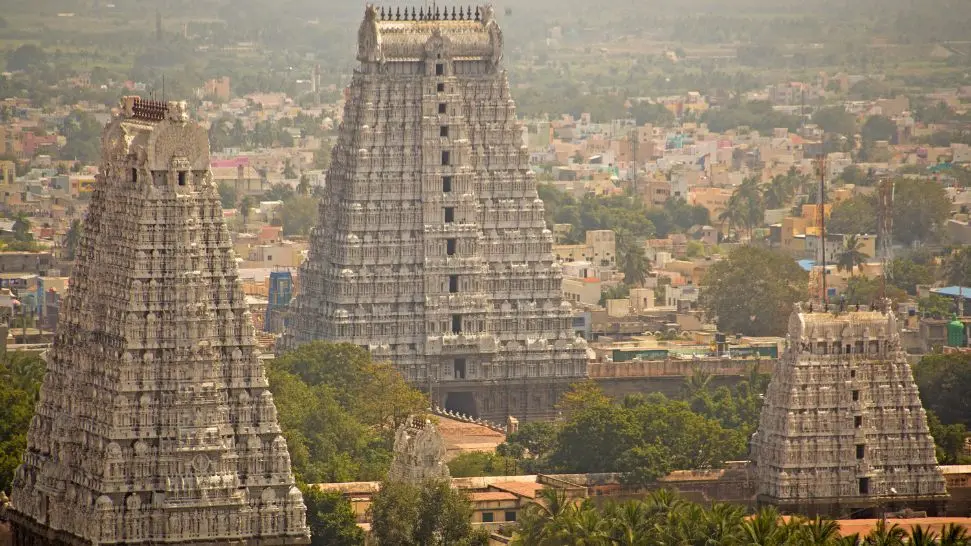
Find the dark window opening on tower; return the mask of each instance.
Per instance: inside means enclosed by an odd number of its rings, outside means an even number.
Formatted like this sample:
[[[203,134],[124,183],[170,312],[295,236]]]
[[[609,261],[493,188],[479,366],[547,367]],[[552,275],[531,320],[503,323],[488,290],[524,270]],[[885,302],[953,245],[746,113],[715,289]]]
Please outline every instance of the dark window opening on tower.
[[[855,416],[854,419],[854,427],[858,429],[862,427],[863,421],[863,417],[861,416]]]
[[[450,152],[448,151],[442,151],[441,156],[441,164],[445,166],[450,165]]]
[[[449,275],[449,293],[458,293],[459,289],[459,279],[458,275]]]
[[[452,238],[446,240],[446,252],[449,257],[456,254],[457,239]]]
[[[183,171],[179,171],[178,174],[178,185],[181,186],[185,186],[187,182],[187,172]]]
[[[452,315],[451,320],[452,324],[451,325],[451,329],[452,333],[457,334],[462,332],[462,315]]]
[[[444,125],[440,127],[440,136],[443,137],[448,137],[449,135],[449,129],[447,125]]]
[[[852,393],[852,400],[855,401],[859,401],[859,391],[857,390],[853,390]]]
[[[138,179],[137,170],[136,168],[132,168],[131,171],[131,179],[133,183],[137,183]]]
[[[444,75],[444,65],[441,63],[436,63],[435,70],[437,76],[441,76]]]
[[[455,358],[453,365],[454,377],[457,379],[466,379],[466,362],[464,358]]]
[[[446,207],[444,210],[444,219],[446,223],[451,223],[455,221],[454,207]]]
[[[859,494],[864,495],[869,495],[869,478],[859,478]]]
[[[439,103],[438,108],[439,115],[440,114],[446,114],[447,110],[447,108],[446,103]]]
[[[437,92],[445,92],[445,84],[443,83],[438,83],[437,86]]]
[[[861,444],[857,444],[859,445],[856,445],[856,459],[860,460],[864,459],[865,451],[865,445]]]
[[[452,191],[452,176],[443,176],[442,181],[442,190],[444,193],[448,193]]]

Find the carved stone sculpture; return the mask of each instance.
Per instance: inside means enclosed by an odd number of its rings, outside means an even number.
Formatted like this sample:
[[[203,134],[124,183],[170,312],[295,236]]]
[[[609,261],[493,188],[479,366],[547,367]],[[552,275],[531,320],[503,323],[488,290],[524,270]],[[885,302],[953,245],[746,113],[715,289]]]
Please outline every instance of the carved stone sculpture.
[[[309,255],[300,272],[301,285],[287,333],[280,345],[283,350],[316,339],[348,342],[368,348],[375,358],[391,360],[408,380],[431,395],[432,403],[474,417],[503,422],[509,414],[528,420],[554,417],[553,404],[570,384],[586,376],[586,344],[573,333],[570,306],[561,300],[561,274],[552,251],[553,238],[544,221],[544,206],[538,195],[505,72],[500,68],[503,40],[491,6],[473,9],[398,14],[368,6],[358,34],[358,67],[352,80],[317,227],[312,231]]]
[[[446,450],[444,440],[433,423],[419,416],[413,416],[400,426],[396,432],[393,450],[394,455],[388,477],[389,481],[401,481],[416,483],[431,479],[449,479],[450,475],[445,460]]]
[[[294,484],[290,461],[257,349],[217,191],[209,171],[209,150],[206,130],[189,120],[183,104],[124,98],[120,115],[110,122],[102,135],[103,161],[83,231],[71,286],[62,306],[53,347],[44,355],[49,366],[28,434],[28,447],[14,480],[11,506],[6,511],[13,525],[14,544],[194,544],[290,545],[310,542],[302,496]]]

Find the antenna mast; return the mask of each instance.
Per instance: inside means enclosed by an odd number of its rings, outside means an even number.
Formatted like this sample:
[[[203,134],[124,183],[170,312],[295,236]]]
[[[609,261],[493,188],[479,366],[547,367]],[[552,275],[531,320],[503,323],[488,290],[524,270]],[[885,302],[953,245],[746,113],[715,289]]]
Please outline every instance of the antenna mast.
[[[819,177],[819,201],[820,237],[821,259],[822,270],[821,273],[822,297],[822,302],[825,310],[828,302],[827,285],[827,280],[826,239],[825,216],[825,204],[826,200],[825,187],[825,155],[820,153],[817,157],[817,162]]]

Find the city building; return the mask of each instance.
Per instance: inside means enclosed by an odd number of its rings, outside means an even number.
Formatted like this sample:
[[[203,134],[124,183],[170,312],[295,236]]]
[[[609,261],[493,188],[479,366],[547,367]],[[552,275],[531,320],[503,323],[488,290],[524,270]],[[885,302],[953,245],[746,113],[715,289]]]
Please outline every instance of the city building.
[[[85,221],[71,287],[61,308],[53,347],[46,353],[47,371],[28,434],[27,449],[13,480],[12,503],[5,514],[12,524],[15,545],[76,546],[98,544],[288,545],[309,543],[303,499],[291,473],[290,458],[258,353],[217,191],[210,174],[207,131],[189,120],[183,103],[150,101],[128,96],[122,100],[121,113],[105,128],[102,173]]]
[[[759,503],[779,506],[783,511],[808,515],[850,516],[857,517],[903,509],[924,510],[931,515],[942,514],[947,497],[943,475],[937,466],[934,446],[911,369],[901,348],[895,313],[889,310],[824,309],[820,303],[798,305],[790,317],[786,351],[777,364],[765,398],[758,430],[751,442]]]
[[[509,414],[527,420],[553,417],[555,400],[573,383],[586,376],[586,344],[573,333],[570,304],[561,300],[561,274],[552,251],[553,235],[544,222],[544,204],[538,197],[502,63],[503,37],[490,6],[421,20],[368,7],[358,33],[358,66],[352,80],[317,227],[313,230],[308,257],[300,269],[300,285],[283,348],[318,339],[344,341],[367,347],[376,359],[391,359],[406,378],[429,393],[433,404],[466,414],[503,421]]]

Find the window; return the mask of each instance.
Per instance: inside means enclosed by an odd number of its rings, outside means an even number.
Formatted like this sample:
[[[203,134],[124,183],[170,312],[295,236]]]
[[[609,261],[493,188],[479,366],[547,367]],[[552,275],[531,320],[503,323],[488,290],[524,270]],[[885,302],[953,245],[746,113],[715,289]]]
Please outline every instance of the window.
[[[461,333],[462,329],[462,315],[456,314],[457,315],[452,315],[451,320],[452,323],[451,328],[452,333]]]
[[[441,63],[437,63],[435,67],[435,69],[436,75],[440,76],[444,75],[444,65]]]
[[[459,279],[458,275],[449,275],[449,293],[459,293]]]
[[[494,522],[494,513],[492,512],[483,512],[482,515],[482,522],[485,523],[490,523]]]
[[[444,220],[446,223],[450,223],[454,222],[455,216],[454,211],[455,213],[454,207],[445,207],[444,212]]]
[[[466,362],[464,358],[456,358],[453,363],[453,369],[454,373],[453,377],[456,379],[466,379]]]
[[[440,114],[446,114],[447,112],[447,108],[446,103],[439,103],[438,108],[439,115]]]
[[[856,370],[851,370],[850,372],[850,376],[851,378],[855,378],[856,376]]]
[[[859,494],[864,495],[869,495],[869,478],[859,478]]]
[[[185,186],[187,182],[187,173],[184,171],[179,171],[178,174],[178,185],[181,186]]]
[[[131,180],[133,183],[137,183],[138,179],[137,173],[137,169],[132,167],[131,172]]]
[[[852,400],[855,401],[859,401],[859,391],[857,390],[853,390],[852,393]]]
[[[865,445],[863,444],[857,444],[856,447],[856,459],[860,460],[864,459],[865,451]]]
[[[506,511],[505,514],[505,521],[508,522],[513,522],[517,521],[517,512],[513,511]]]
[[[443,83],[438,83],[437,86],[437,92],[445,92],[445,84]]]
[[[451,164],[450,163],[450,151],[442,151],[441,154],[441,164],[446,166]]]
[[[455,238],[451,238],[446,240],[446,252],[448,256],[455,255],[456,251],[456,246],[457,242]]]
[[[442,190],[444,193],[448,193],[452,191],[452,176],[442,176]]]
[[[447,125],[444,125],[440,126],[440,136],[443,137],[448,137],[449,135],[449,128]]]
[[[862,416],[855,416],[854,419],[854,427],[858,429],[862,428],[863,418]]]
[[[267,255],[266,258],[267,261],[272,261],[272,255]]]

